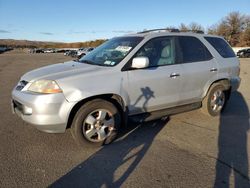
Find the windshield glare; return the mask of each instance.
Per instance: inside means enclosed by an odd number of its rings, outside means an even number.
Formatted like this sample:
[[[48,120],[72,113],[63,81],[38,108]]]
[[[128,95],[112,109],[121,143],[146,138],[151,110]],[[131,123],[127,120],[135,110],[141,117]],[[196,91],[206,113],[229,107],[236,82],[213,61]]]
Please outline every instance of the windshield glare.
[[[85,63],[103,66],[114,66],[121,62],[126,56],[143,38],[141,37],[117,37],[119,38],[114,38],[106,42],[80,59],[79,61],[83,63]]]

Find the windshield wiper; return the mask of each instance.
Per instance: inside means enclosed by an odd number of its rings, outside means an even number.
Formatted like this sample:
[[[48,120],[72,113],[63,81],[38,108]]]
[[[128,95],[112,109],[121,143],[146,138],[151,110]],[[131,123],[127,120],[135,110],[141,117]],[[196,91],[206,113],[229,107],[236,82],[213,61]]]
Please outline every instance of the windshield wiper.
[[[102,66],[109,66],[110,68],[110,65],[102,64],[95,63],[94,61],[88,60],[79,60],[79,62],[93,65]]]
[[[80,62],[79,59],[73,59],[74,62]]]

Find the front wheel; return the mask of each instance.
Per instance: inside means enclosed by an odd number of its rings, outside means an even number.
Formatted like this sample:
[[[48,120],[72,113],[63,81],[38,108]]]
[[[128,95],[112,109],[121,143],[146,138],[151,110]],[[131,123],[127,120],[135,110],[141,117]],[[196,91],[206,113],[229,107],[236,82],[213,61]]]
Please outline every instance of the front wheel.
[[[202,112],[208,115],[212,116],[216,116],[220,115],[221,112],[225,106],[227,101],[226,92],[224,86],[220,84],[213,84],[209,90],[209,91],[207,95],[204,99],[202,103]]]
[[[88,102],[79,109],[75,116],[72,124],[71,131],[72,135],[77,142],[81,145],[85,147],[94,146],[100,146],[104,144],[108,144],[113,141],[116,137],[120,128],[121,121],[121,117],[119,112],[115,106],[110,102],[101,99],[97,99],[92,101]]]

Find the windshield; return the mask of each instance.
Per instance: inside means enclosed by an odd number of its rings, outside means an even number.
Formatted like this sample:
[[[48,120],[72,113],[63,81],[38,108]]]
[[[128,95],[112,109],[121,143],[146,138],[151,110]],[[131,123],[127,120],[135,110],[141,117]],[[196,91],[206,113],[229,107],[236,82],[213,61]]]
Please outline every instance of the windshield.
[[[105,66],[114,66],[120,63],[126,56],[143,38],[141,37],[117,37],[119,38],[114,38],[106,42],[83,57],[79,60],[80,62],[85,63],[96,65]]]

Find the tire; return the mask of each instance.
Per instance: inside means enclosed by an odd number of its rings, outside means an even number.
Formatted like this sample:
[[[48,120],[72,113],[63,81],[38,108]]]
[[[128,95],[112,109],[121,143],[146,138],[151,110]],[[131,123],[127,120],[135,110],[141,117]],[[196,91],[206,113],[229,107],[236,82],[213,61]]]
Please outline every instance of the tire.
[[[205,114],[211,116],[216,116],[220,115],[225,106],[227,101],[227,97],[225,87],[222,85],[218,83],[214,83],[210,88],[205,98],[204,98],[202,102],[202,106],[201,111]]]
[[[83,105],[77,112],[73,120],[71,128],[71,133],[73,137],[80,146],[87,147],[91,147],[95,146],[98,147],[107,144],[111,143],[116,137],[120,128],[121,120],[121,116],[119,112],[115,106],[110,102],[105,100],[99,99],[95,99]]]

